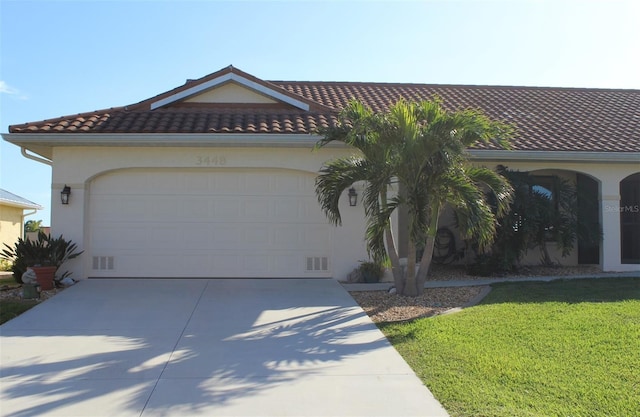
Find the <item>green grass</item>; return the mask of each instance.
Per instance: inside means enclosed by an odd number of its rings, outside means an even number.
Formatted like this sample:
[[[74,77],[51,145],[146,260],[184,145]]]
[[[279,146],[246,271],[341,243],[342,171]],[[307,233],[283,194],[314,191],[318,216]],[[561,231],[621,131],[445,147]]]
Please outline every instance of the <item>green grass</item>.
[[[13,275],[8,275],[4,276],[0,276],[0,287],[7,285],[11,287],[18,285],[20,285],[16,283],[14,276],[13,278]]]
[[[10,301],[4,300],[0,302],[0,325],[18,316],[36,305],[37,305],[37,301],[32,300],[28,300]]]
[[[5,323],[5,322],[14,318],[28,310],[38,303],[34,300],[0,300],[0,324]],[[15,287],[19,285],[15,281],[12,275],[0,277],[0,287],[7,285],[10,287]]]
[[[496,285],[490,295],[479,305],[456,314],[380,326],[391,342],[452,416],[640,416],[640,278],[554,281],[550,283],[520,283]]]

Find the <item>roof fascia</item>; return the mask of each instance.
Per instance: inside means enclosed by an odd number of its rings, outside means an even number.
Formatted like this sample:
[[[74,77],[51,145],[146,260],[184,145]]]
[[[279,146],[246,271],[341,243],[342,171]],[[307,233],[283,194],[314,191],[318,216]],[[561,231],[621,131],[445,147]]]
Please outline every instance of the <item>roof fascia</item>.
[[[159,100],[155,101],[150,104],[150,109],[153,110],[163,106],[183,99],[227,82],[232,81],[276,100],[281,101],[303,110],[308,111],[310,108],[309,104],[305,103],[290,96],[277,91],[264,85],[248,79],[240,75],[233,73],[228,73],[181,91]]]
[[[542,161],[577,162],[596,163],[600,162],[613,163],[622,163],[637,162],[640,158],[640,152],[600,152],[578,151],[540,151],[496,150],[475,150],[473,149],[468,151],[472,159],[477,160],[525,161],[532,162]]]
[[[284,147],[313,147],[322,136],[307,134],[243,134],[239,133],[225,134],[218,133],[206,134],[86,134],[76,133],[72,134],[52,133],[6,133],[1,136],[8,142],[31,150],[38,147],[49,148],[60,146],[109,146],[132,147],[160,146],[173,147],[193,147],[216,146],[245,147],[279,146]],[[482,150],[470,149],[469,153],[474,160],[529,161],[547,161],[605,163],[622,163],[637,162],[640,158],[640,152],[600,152],[578,151],[529,151],[507,150]],[[346,147],[341,142],[327,145],[334,147]]]
[[[10,143],[30,149],[35,146],[43,146],[51,148],[58,146],[105,146],[138,147],[154,146],[159,147],[193,147],[216,146],[245,147],[261,147],[272,146],[309,148],[314,146],[321,137],[316,135],[304,134],[243,134],[239,133],[229,134],[83,134],[62,134],[58,133],[50,134],[35,133],[31,134],[20,133],[16,134],[2,134],[3,138]],[[346,147],[344,144],[336,143],[331,147]]]
[[[39,205],[34,203],[32,204],[23,203],[15,201],[3,199],[0,199],[0,205],[22,209],[30,209],[41,210],[44,208],[43,207]]]

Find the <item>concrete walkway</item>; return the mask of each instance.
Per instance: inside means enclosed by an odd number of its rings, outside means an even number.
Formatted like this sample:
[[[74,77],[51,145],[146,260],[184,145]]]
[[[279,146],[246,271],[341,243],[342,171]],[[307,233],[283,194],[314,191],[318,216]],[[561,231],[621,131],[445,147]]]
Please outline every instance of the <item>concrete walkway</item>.
[[[522,277],[489,278],[485,278],[466,280],[444,280],[440,281],[436,280],[425,282],[424,288],[470,287],[468,286],[485,286],[497,283],[510,282],[516,282],[537,281],[546,282],[565,279],[582,279],[587,278],[600,279],[622,277],[640,277],[640,271],[635,272],[627,272],[605,273],[581,275],[563,276],[544,276]],[[348,291],[387,291],[395,285],[390,282],[372,283],[374,284],[360,283],[353,284],[345,283],[341,285]]]
[[[335,280],[205,280],[170,279],[160,280],[84,280],[0,327],[0,415],[8,416],[341,416],[447,416],[445,411],[373,323],[340,285]]]

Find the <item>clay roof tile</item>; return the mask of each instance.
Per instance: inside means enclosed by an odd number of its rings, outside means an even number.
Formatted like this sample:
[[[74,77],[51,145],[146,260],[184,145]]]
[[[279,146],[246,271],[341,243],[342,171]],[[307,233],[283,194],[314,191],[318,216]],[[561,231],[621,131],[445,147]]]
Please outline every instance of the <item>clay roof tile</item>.
[[[627,152],[640,152],[640,90],[621,90],[531,87],[442,85],[418,84],[326,82],[262,81],[242,73],[270,88],[280,89],[286,94],[311,105],[307,111],[284,104],[262,107],[250,104],[205,106],[186,103],[150,110],[149,102],[172,94],[194,84],[197,80],[137,104],[36,122],[10,126],[10,133],[229,133],[267,133],[312,134],[319,128],[336,125],[336,113],[353,98],[361,100],[375,111],[383,111],[399,99],[412,100],[431,99],[438,95],[447,110],[481,108],[490,116],[516,125],[517,131],[512,148],[522,150],[569,150]],[[241,72],[234,68],[227,68],[201,79],[206,80],[222,72]],[[476,148],[495,148],[493,144]]]

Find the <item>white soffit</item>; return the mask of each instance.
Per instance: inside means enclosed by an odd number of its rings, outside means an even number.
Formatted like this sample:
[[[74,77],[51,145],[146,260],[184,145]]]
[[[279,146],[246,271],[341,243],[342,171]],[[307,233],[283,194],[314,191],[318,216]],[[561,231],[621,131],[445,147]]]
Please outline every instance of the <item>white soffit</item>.
[[[219,77],[194,86],[160,100],[151,103],[150,108],[153,110],[163,106],[186,98],[205,91],[212,88],[231,81],[279,101],[284,102],[300,109],[307,111],[310,109],[308,104],[275,90],[253,81],[247,79],[234,73],[229,73]]]

